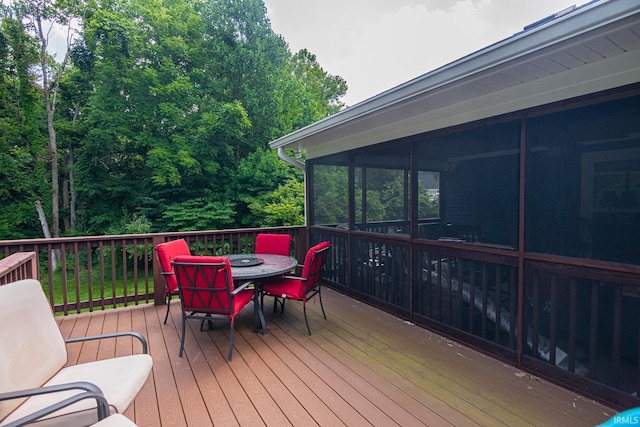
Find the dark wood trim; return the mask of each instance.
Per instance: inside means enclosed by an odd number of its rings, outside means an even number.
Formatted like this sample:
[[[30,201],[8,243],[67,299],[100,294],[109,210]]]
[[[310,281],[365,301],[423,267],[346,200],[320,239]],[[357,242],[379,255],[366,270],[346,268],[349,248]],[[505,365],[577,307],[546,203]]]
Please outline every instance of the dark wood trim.
[[[519,198],[518,238],[518,262],[517,279],[518,297],[517,301],[518,313],[516,322],[517,326],[516,351],[516,358],[518,363],[521,363],[524,349],[524,334],[523,330],[524,326],[524,265],[526,210],[526,174],[527,144],[526,131],[527,115],[523,114],[520,121],[520,148],[519,165],[520,169]]]

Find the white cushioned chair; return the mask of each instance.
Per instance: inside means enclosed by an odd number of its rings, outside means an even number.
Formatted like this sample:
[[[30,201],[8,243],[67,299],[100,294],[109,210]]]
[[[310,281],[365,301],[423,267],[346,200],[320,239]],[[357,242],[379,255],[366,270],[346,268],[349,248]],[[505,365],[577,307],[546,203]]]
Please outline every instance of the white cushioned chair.
[[[67,399],[83,393],[93,393],[103,396],[108,405],[108,413],[100,416],[97,407],[99,398],[83,398],[70,405],[64,405],[59,409],[36,420],[33,425],[42,426],[84,426],[93,424],[110,415],[124,412],[133,401],[147,379],[152,367],[152,358],[147,353],[147,343],[143,336],[134,332],[128,332],[64,340],[40,283],[36,280],[27,279],[0,286],[0,367],[0,426],[8,425]],[[117,337],[133,336],[141,341],[143,353],[68,366],[66,343]],[[86,389],[81,384],[90,383]],[[92,385],[98,388],[91,391]],[[120,416],[110,421],[117,421]]]

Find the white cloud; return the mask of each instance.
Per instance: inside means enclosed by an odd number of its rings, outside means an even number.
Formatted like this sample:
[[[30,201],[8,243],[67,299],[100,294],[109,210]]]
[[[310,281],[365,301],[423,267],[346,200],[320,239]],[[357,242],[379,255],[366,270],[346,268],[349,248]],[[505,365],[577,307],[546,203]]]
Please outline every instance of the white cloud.
[[[525,26],[571,5],[570,0],[547,0],[543,1],[515,0],[398,0],[392,1],[382,0],[265,0],[274,32],[283,35],[293,52],[305,48],[316,55],[319,62],[328,73],[345,78],[349,87],[345,102],[351,105],[426,73],[516,33]]]

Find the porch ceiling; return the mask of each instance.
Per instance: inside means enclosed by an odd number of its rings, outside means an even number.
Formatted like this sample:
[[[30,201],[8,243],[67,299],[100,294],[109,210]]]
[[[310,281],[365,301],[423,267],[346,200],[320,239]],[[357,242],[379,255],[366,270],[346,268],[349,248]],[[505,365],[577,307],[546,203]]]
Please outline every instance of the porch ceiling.
[[[602,1],[593,2],[538,26],[527,30],[362,102],[318,122],[271,142],[271,148],[306,149],[308,159],[456,125],[634,83],[640,82],[640,4],[635,0]]]

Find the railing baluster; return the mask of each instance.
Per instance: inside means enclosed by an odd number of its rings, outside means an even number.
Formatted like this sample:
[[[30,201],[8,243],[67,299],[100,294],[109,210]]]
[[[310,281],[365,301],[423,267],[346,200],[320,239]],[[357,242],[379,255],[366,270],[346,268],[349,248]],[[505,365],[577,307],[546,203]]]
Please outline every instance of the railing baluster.
[[[517,278],[517,273],[516,268],[510,267],[509,286],[510,315],[510,329],[509,338],[510,348],[515,349],[516,347],[516,324],[518,316],[517,303],[518,305]]]
[[[635,390],[640,390],[640,328],[638,328],[638,337],[637,335],[638,344],[636,350],[637,351],[636,355],[636,359],[637,359],[635,368],[636,370],[635,386]],[[637,323],[638,321],[638,317],[636,313],[635,320]]]
[[[134,278],[133,282],[134,290],[134,304],[137,305],[138,303],[138,274],[138,241],[135,237],[133,240],[133,272]]]
[[[487,320],[488,306],[487,308],[488,300],[488,280],[487,263],[483,262],[482,265],[482,304],[481,323],[482,337],[486,339],[487,333]]]
[[[93,311],[93,307],[94,303],[93,298],[93,288],[92,265],[92,252],[91,247],[89,242],[86,242],[85,247],[87,262],[87,275],[88,297],[88,308],[90,312]]]
[[[78,242],[73,242],[74,264],[74,277],[76,288],[76,297],[77,301],[76,312],[79,313],[81,312],[81,287],[79,261],[79,251]]]
[[[549,360],[552,364],[556,365],[556,356],[557,334],[558,323],[557,322],[558,311],[557,290],[557,277],[555,274],[551,276],[550,283],[550,320],[549,343]]]
[[[501,280],[501,276],[502,266],[496,264],[495,280],[495,284],[496,294],[494,299],[495,311],[496,311],[495,316],[496,320],[494,323],[494,342],[499,342],[500,338],[500,327],[501,305],[500,296]]]
[[[128,287],[127,276],[127,244],[124,238],[121,245],[122,261],[122,270],[123,292],[123,302],[124,306],[127,306]],[[114,292],[114,301],[116,300],[116,296],[117,292]]]
[[[66,261],[66,248],[64,243],[62,242],[60,251],[61,257],[60,262],[60,266],[62,274],[63,294],[63,304],[64,308],[63,312],[65,315],[69,314],[70,304],[68,290],[67,270]],[[52,256],[55,256],[53,252],[52,251]],[[77,301],[77,295],[76,298]]]
[[[114,309],[116,306],[115,295],[116,297],[116,273],[117,275],[116,266],[116,250],[115,241],[111,239],[110,246],[111,250],[110,254],[111,258],[111,292],[112,290],[111,297],[111,304]]]
[[[474,330],[473,325],[475,294],[475,270],[476,264],[474,260],[470,261],[469,286],[469,298],[470,304],[468,304],[469,308],[468,319],[469,324],[468,325],[468,331],[472,333]]]
[[[612,375],[613,385],[618,388],[620,384],[620,368],[621,346],[621,336],[622,332],[621,328],[622,322],[622,287],[618,286],[614,288],[614,305],[613,312],[614,316],[613,333],[613,340],[612,359],[613,357]]]
[[[539,342],[540,310],[539,300],[540,296],[540,285],[539,287],[540,272],[536,269],[533,273],[532,294],[532,316],[531,329],[532,353],[534,357],[539,357],[538,350],[539,346]],[[525,328],[525,338],[528,332]]]
[[[106,305],[105,296],[105,285],[106,287],[105,279],[105,275],[104,252],[104,245],[101,240],[99,243],[99,251],[98,253],[99,257],[100,279],[100,306],[103,311]]]
[[[577,300],[578,296],[576,279],[571,277],[570,281],[569,298],[570,298],[569,305],[569,334],[568,357],[569,357],[568,364],[568,370],[571,372],[575,372],[576,363],[577,316]]]
[[[598,333],[599,315],[598,285],[595,281],[591,281],[590,306],[590,315],[589,338],[589,378],[594,379],[596,378]]]

